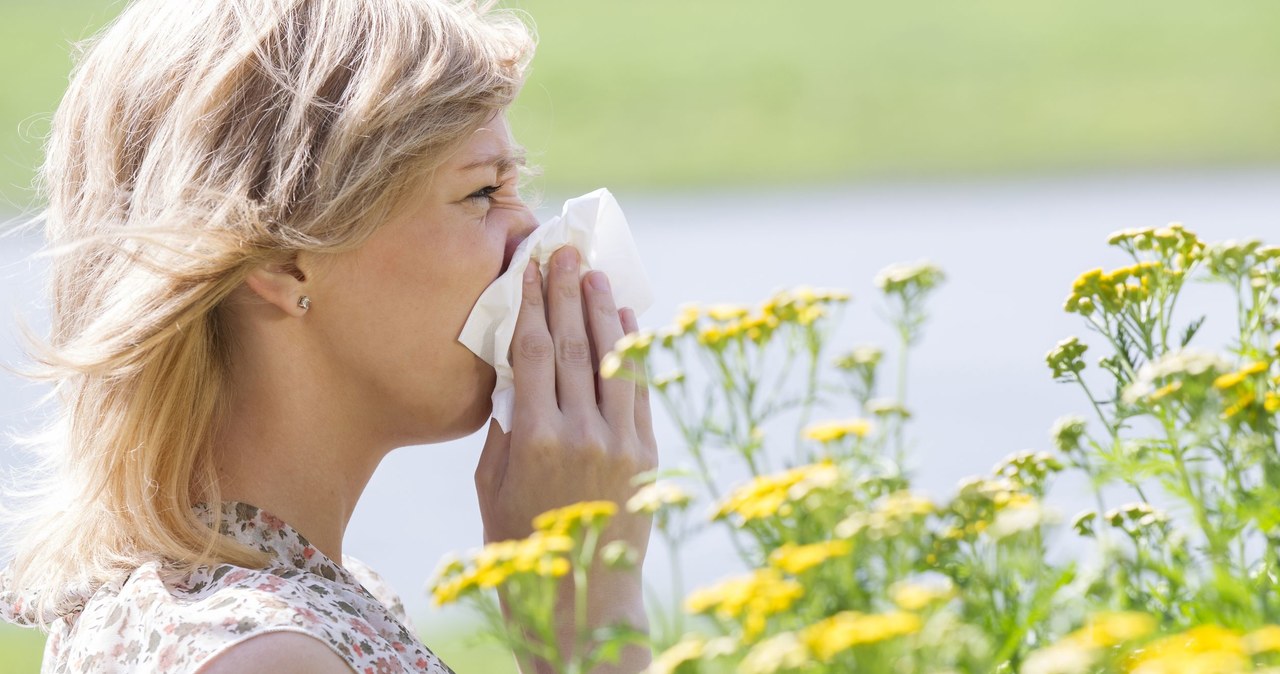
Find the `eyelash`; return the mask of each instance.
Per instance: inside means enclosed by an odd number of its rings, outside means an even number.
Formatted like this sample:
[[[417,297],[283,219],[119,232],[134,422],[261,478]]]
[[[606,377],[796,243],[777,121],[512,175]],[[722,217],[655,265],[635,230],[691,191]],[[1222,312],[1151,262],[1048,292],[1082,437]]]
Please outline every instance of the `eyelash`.
[[[503,185],[490,185],[482,188],[468,197],[468,199],[479,201],[480,200],[493,201],[495,193],[502,189]]]

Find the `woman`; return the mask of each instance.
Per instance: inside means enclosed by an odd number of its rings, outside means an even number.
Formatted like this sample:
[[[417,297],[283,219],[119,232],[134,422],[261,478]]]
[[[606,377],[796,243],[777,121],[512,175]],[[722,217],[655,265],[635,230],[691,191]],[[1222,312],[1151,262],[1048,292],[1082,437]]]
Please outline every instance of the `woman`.
[[[398,602],[369,570],[341,553],[344,529],[376,465],[394,447],[455,439],[478,430],[488,420],[495,372],[456,340],[475,300],[505,270],[515,247],[536,225],[517,192],[521,161],[504,117],[523,80],[533,43],[524,25],[507,15],[442,0],[230,0],[197,3],[137,0],[89,46],[54,121],[43,178],[49,201],[45,222],[53,250],[51,340],[36,355],[44,376],[54,381],[63,412],[44,441],[44,482],[30,490],[11,527],[15,557],[0,587],[0,612],[9,620],[50,629],[44,671],[285,672],[450,671],[415,637]],[[606,277],[596,271],[581,279],[576,251],[561,249],[546,270],[529,266],[513,349],[516,403],[510,435],[491,424],[475,476],[486,542],[525,536],[536,513],[584,499],[623,501],[633,492],[629,478],[657,463],[646,391],[620,380],[598,381],[592,362],[636,323],[631,311],[615,308]],[[647,629],[638,572],[592,570],[589,621],[598,625],[621,621]],[[625,514],[607,532],[644,554],[651,522]],[[649,653],[633,647],[611,671],[638,671]],[[563,620],[559,638],[567,644],[573,625]],[[546,663],[521,663],[526,673]]]

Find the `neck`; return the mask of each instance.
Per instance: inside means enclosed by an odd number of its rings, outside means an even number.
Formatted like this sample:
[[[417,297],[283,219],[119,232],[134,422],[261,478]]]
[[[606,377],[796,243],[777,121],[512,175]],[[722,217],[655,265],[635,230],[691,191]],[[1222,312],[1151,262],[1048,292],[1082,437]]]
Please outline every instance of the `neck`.
[[[244,502],[266,510],[291,525],[334,562],[342,564],[342,543],[348,522],[363,491],[381,459],[394,445],[366,427],[373,416],[358,409],[350,398],[332,393],[343,389],[318,381],[316,371],[291,365],[288,358],[244,359],[233,374],[230,404],[214,443],[222,499]]]

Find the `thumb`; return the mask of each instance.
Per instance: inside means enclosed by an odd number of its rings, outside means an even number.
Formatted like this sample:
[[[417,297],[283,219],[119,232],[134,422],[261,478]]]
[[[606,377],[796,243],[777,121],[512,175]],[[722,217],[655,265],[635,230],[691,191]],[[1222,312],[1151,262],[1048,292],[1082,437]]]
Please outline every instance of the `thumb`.
[[[491,419],[488,434],[476,467],[475,480],[477,489],[484,494],[490,494],[498,490],[501,486],[505,477],[510,451],[510,434],[504,432],[496,419]]]

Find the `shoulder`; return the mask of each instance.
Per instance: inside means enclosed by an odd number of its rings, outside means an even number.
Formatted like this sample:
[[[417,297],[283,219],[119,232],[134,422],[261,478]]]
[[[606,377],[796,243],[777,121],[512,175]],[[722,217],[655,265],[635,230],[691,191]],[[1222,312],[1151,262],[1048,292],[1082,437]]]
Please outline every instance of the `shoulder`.
[[[226,647],[196,670],[195,674],[349,674],[355,669],[329,645],[313,635],[295,631],[273,631],[256,635]]]
[[[312,574],[250,569],[225,565],[176,578],[163,576],[154,564],[141,566],[120,586],[102,588],[67,628],[65,638],[59,639],[50,656],[54,662],[66,662],[68,671],[192,671],[204,665],[229,667],[226,671],[269,671],[284,674],[295,671],[350,672],[354,665],[398,656],[390,642],[368,621],[373,607],[361,603],[358,591]],[[286,660],[307,663],[299,670],[273,666],[270,670],[246,670],[236,663],[246,656],[256,659],[262,648],[272,652],[277,641]],[[336,670],[312,667],[311,663],[335,660],[343,666]],[[227,656],[231,665],[214,665]],[[104,666],[107,661],[121,666],[116,669]]]

